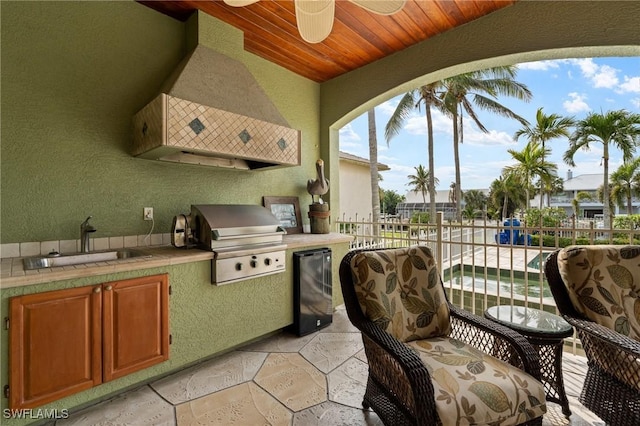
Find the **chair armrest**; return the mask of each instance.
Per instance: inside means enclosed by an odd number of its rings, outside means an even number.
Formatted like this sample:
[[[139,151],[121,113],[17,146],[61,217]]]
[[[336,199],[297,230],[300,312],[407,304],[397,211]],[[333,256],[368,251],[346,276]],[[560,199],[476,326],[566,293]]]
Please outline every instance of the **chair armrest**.
[[[370,321],[361,321],[356,325],[362,333],[365,349],[369,365],[369,374],[381,387],[388,390],[407,411],[411,413],[411,417],[425,420],[429,425],[435,411],[435,401],[433,385],[428,370],[415,351]]]
[[[564,315],[565,320],[575,327],[577,331],[590,366],[594,366],[610,375],[618,381],[627,385],[640,393],[640,343],[597,323],[585,319]]]
[[[592,321],[565,315],[563,315],[566,321],[576,328],[597,338],[603,341],[603,343],[613,345],[630,355],[640,359],[640,342],[639,342],[606,327]]]
[[[451,336],[467,343],[486,353],[494,353],[499,358],[523,370],[537,379],[541,380],[539,354],[526,338],[517,332],[507,327],[479,316],[450,304],[449,305],[453,327]],[[491,350],[495,347],[494,339],[489,337],[499,338],[508,346],[508,350],[497,353]],[[512,359],[514,354],[518,356],[517,360]]]

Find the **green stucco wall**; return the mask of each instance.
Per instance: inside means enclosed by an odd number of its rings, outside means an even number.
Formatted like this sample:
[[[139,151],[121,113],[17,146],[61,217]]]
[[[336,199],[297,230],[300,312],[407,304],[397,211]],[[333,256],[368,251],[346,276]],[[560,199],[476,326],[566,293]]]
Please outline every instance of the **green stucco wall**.
[[[169,232],[173,215],[189,211],[191,204],[224,203],[262,204],[262,196],[299,196],[303,217],[308,209],[307,179],[315,176],[314,162],[319,156],[319,85],[242,50],[242,33],[207,16],[199,15],[196,29],[134,2],[4,2],[0,2],[1,60],[0,243],[79,239],[79,224],[90,214],[98,237],[146,234],[150,223],[142,221],[141,208],[154,206],[156,233]],[[158,162],[134,158],[129,155],[132,116],[158,94],[160,87],[186,53],[195,36],[201,43],[245,64],[290,126],[302,131],[301,154],[302,166],[275,170],[248,172]],[[286,273],[219,287],[210,285],[210,262],[198,262],[190,264],[2,290],[2,317],[6,316],[9,298],[16,295],[91,284],[168,271],[173,289],[170,305],[170,325],[173,338],[170,361],[64,399],[42,408],[73,408],[227,350],[284,327],[292,323],[292,263]],[[2,330],[1,385],[8,384],[8,331]],[[346,251],[346,243],[332,246],[336,266]],[[22,421],[1,419],[2,424],[18,425]],[[335,287],[334,303],[341,303],[339,288]],[[1,398],[3,410],[8,400]]]
[[[130,157],[129,150],[132,138],[131,121],[134,114],[158,94],[160,86],[187,52],[186,25],[134,2],[2,2],[1,6],[1,197],[1,243],[79,239],[79,225],[90,214],[98,231],[92,236],[99,237],[146,234],[150,224],[142,220],[142,207],[153,206],[156,220],[154,233],[169,232],[173,215],[189,211],[191,204],[224,203],[261,204],[263,195],[298,195],[305,217],[310,199],[306,191],[306,180],[315,176],[314,162],[319,157],[319,85],[242,50],[242,33],[204,14],[198,28],[200,42],[244,63],[291,127],[302,131],[302,166],[275,170],[248,172],[152,161]]]

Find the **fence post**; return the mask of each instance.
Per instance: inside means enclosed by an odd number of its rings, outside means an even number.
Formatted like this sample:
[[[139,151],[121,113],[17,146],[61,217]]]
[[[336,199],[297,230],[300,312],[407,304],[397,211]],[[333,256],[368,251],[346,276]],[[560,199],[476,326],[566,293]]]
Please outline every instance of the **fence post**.
[[[439,211],[436,215],[436,248],[438,255],[438,269],[442,274],[443,268],[443,212]]]

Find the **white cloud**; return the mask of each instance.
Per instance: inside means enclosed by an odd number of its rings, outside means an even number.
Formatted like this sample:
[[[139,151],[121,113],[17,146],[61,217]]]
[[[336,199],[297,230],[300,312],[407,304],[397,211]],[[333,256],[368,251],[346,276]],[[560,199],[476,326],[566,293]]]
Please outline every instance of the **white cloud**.
[[[359,142],[363,139],[355,132],[351,123],[350,123],[342,127],[339,131],[339,136],[341,145],[344,144],[349,144],[353,145],[355,142]],[[358,146],[361,144],[357,144]]]
[[[410,134],[415,135],[426,135],[427,133],[426,120],[422,117],[414,115],[408,118],[405,124],[404,129],[406,131]]]
[[[617,75],[620,71],[608,65],[599,65],[594,62],[592,58],[587,58],[583,59],[574,59],[569,62],[579,67],[584,77],[590,80],[594,88],[613,88],[617,86],[619,82]]]
[[[584,94],[579,94],[575,92],[567,94],[571,99],[563,102],[563,106],[567,112],[571,113],[586,112],[592,110],[584,100],[588,97]]]
[[[378,161],[381,162],[382,162],[388,165],[388,163],[393,162],[399,161],[400,160],[396,157],[395,156],[379,155],[378,157]]]
[[[465,117],[463,125],[464,127],[463,143],[472,145],[487,146],[493,146],[500,145],[504,146],[517,144],[510,135],[503,131],[491,130],[487,133],[481,132],[473,122],[469,118]],[[439,133],[451,136],[453,131],[451,118],[447,117],[439,111],[433,111],[432,116],[433,130],[435,134]],[[426,119],[424,115],[414,115],[407,120],[404,130],[413,135],[427,135]]]
[[[489,133],[484,133],[478,130],[474,129],[472,131],[466,130],[464,136],[464,143],[467,144],[479,146],[504,146],[515,145],[517,144],[510,135],[503,131],[490,130]]]
[[[380,112],[382,116],[390,117],[394,112],[399,102],[399,98],[394,98],[379,105],[375,107],[376,111],[376,120],[378,117],[378,112]],[[389,120],[384,120],[387,121]]]
[[[407,119],[404,129],[409,133],[415,135],[427,135],[427,124],[424,109],[420,112],[416,111]],[[451,118],[447,117],[439,111],[435,110],[432,110],[432,124],[434,133],[442,133],[450,135],[452,134],[452,123]]]
[[[517,65],[518,69],[531,70],[540,70],[544,71],[552,69],[559,68],[558,61],[548,60],[542,60],[544,61],[539,61],[523,63]]]
[[[596,73],[598,68],[597,64],[594,63],[592,58],[585,58],[581,59],[574,59],[569,61],[580,68],[584,76],[589,78],[593,77]]]
[[[500,176],[504,167],[514,164],[513,161],[507,160],[503,160],[501,161],[492,161],[481,164],[469,164],[466,168],[466,172],[462,181],[463,190],[476,189],[485,189],[489,188],[492,182]]]
[[[394,172],[396,174],[400,173],[401,174],[406,178],[407,175],[416,173],[415,172],[415,167],[396,163],[394,164],[388,164],[390,168],[390,171]]]
[[[599,67],[599,72],[591,78],[593,82],[595,88],[612,88],[616,86],[619,81],[617,77],[618,70],[606,65]]]
[[[629,92],[636,93],[640,93],[640,77],[631,77],[624,76],[624,83],[619,84],[619,93],[624,93]]]
[[[636,99],[631,99],[630,103],[636,107],[636,108],[640,109],[640,98],[634,98]]]

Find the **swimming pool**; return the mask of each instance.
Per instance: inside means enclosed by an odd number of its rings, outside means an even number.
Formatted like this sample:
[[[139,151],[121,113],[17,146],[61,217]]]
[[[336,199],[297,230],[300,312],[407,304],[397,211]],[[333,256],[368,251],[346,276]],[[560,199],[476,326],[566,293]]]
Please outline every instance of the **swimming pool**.
[[[525,295],[529,298],[535,298],[539,300],[541,289],[540,282],[534,278],[527,281],[521,278],[511,278],[509,271],[503,270],[499,277],[495,275],[487,275],[486,280],[483,274],[477,273],[474,278],[468,270],[463,273],[459,271],[454,272],[451,277],[444,280],[444,284],[445,288],[461,289],[470,292],[475,290],[476,293],[486,293],[492,295],[498,295],[498,287],[500,297],[509,297],[512,292],[515,298],[524,299]],[[553,304],[553,296],[545,280],[542,281],[542,296],[544,301]]]
[[[547,258],[551,253],[549,252],[543,252],[543,253],[536,255],[532,260],[527,263],[528,268],[534,268],[540,270],[542,269]]]

